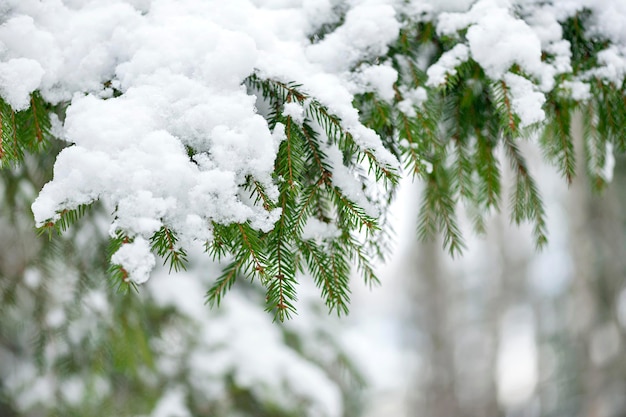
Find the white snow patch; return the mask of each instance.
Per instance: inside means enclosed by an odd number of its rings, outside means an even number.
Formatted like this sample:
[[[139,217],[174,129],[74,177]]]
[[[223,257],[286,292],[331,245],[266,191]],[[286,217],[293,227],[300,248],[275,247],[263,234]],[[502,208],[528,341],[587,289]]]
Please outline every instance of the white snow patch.
[[[410,90],[404,88],[400,90],[403,100],[398,103],[398,109],[408,117],[416,117],[416,108],[420,108],[427,99],[428,98],[426,89],[422,87],[418,87]]]
[[[150,272],[154,267],[156,262],[153,254],[151,253],[149,244],[146,240],[139,236],[132,242],[124,244],[111,256],[111,263],[122,266],[128,274],[128,279],[138,284],[142,284],[148,280]]]
[[[607,141],[606,144],[606,148],[605,163],[602,169],[601,175],[605,181],[610,182],[612,181],[614,174],[615,163],[614,148],[612,143]]]
[[[30,94],[40,86],[44,71],[40,64],[35,60],[23,58],[12,59],[7,62],[0,62],[0,94],[14,110],[18,111],[27,109],[30,105]]]
[[[567,80],[562,83],[563,88],[569,91],[571,98],[578,101],[584,101],[588,100],[592,97],[590,87],[588,83],[576,80],[574,81],[567,81]]]
[[[546,100],[543,93],[536,91],[536,87],[531,81],[521,76],[511,73],[506,73],[503,78],[512,95],[511,103],[513,111],[520,117],[520,127],[524,127],[545,120],[545,113],[542,107]]]
[[[394,83],[396,82],[398,75],[396,70],[389,65],[371,65],[360,69],[355,75],[356,88],[354,92],[359,93],[371,91],[375,92],[379,97],[388,102],[392,102],[395,96]]]
[[[307,221],[304,227],[302,234],[302,239],[330,239],[334,238],[339,237],[341,233],[335,224],[323,222],[311,216]]]
[[[295,102],[288,102],[284,104],[283,115],[286,117],[291,117],[293,121],[298,124],[302,124],[304,120],[304,108],[299,103]]]
[[[438,86],[446,83],[448,76],[454,76],[456,73],[456,67],[467,61],[469,57],[469,48],[464,44],[457,44],[450,50],[443,53],[437,62],[429,67],[427,71],[428,80],[426,84],[429,86]]]

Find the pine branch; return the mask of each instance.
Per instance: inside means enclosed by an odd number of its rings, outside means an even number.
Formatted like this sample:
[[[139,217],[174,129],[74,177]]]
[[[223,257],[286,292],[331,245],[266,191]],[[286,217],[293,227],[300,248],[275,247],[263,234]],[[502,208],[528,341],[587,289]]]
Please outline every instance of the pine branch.
[[[293,213],[292,200],[288,196],[288,190],[284,188],[281,192],[281,208],[283,213],[275,227],[267,236],[268,250],[268,257],[274,261],[268,265],[268,281],[266,301],[267,311],[274,311],[274,319],[281,321],[290,318],[295,309],[296,292],[294,286],[297,267],[296,255],[292,249],[290,243],[293,239],[293,233],[294,229],[290,223],[288,213]]]
[[[240,233],[241,241],[237,241],[237,246],[240,247],[242,252],[245,253],[245,257],[251,259],[250,264],[253,271],[249,271],[249,275],[257,275],[261,278],[262,282],[266,279],[266,267],[267,262],[262,251],[262,247],[258,232],[254,230],[247,224],[238,224],[237,227]],[[244,259],[244,256],[239,255],[236,257]]]
[[[107,248],[107,259],[109,260],[109,264],[107,272],[107,276],[110,283],[116,292],[127,294],[133,290],[138,292],[137,284],[130,280],[128,272],[120,265],[114,264],[110,262],[111,258],[123,245],[132,242],[129,237],[118,232],[115,237],[110,239]]]
[[[364,283],[370,287],[380,285],[380,281],[377,276],[371,263],[371,256],[367,253],[364,245],[353,236],[349,236],[347,240],[350,258],[356,261],[358,271],[360,272],[364,279]],[[374,245],[377,252],[378,257],[382,259],[383,255],[379,246],[374,241]]]
[[[262,91],[263,96],[275,102],[286,102],[289,98],[294,98],[301,104],[307,103],[305,110],[306,117],[317,122],[324,130],[330,140],[335,143],[339,144],[340,148],[350,154],[356,155],[357,162],[362,158],[368,159],[370,168],[374,173],[377,180],[384,179],[392,185],[397,184],[398,176],[394,169],[379,162],[371,149],[363,149],[356,144],[351,134],[344,129],[339,118],[335,115],[331,114],[319,101],[298,90],[300,85],[291,83],[291,84],[275,80],[262,80],[254,74],[246,79],[249,84]]]
[[[422,205],[420,209],[418,224],[418,234],[422,240],[431,237],[438,231],[443,231],[444,245],[452,256],[460,254],[465,247],[456,216],[456,204],[451,187],[451,183],[450,176],[446,169],[440,164],[436,164],[432,173],[428,175],[428,178],[424,192]]]
[[[206,296],[207,302],[212,306],[219,306],[223,297],[234,284],[244,262],[244,258],[230,262],[222,271],[222,274],[218,277],[212,287],[208,291]]]
[[[338,308],[343,302],[341,296],[338,296],[338,290],[337,283],[339,279],[335,275],[335,270],[328,264],[329,260],[326,252],[324,251],[313,242],[309,240],[304,240],[299,242],[299,248],[305,258],[309,271],[314,279],[317,287],[321,289],[321,294],[326,304],[330,311],[337,309],[338,315],[342,310]]]
[[[603,176],[602,172],[606,163],[607,145],[607,140],[599,135],[597,128],[597,124],[595,120],[596,115],[594,109],[594,104],[591,102],[582,106],[583,137],[586,173],[591,183],[592,189],[596,191],[602,190],[607,185],[606,180]]]
[[[458,189],[460,196],[464,197],[467,201],[474,201],[475,198],[473,190],[474,186],[473,174],[474,166],[470,156],[467,144],[463,143],[459,137],[453,137],[455,152],[456,150],[456,159],[455,163],[456,167],[455,184]]]
[[[164,265],[169,263],[169,272],[173,269],[177,272],[181,270],[186,270],[187,260],[187,252],[182,248],[178,248],[177,243],[178,240],[175,233],[167,227],[163,226],[160,230],[154,233],[150,240],[151,244],[151,249],[156,252],[159,256],[164,258]]]
[[[347,314],[349,301],[349,277],[350,271],[349,256],[343,251],[345,250],[344,246],[337,243],[337,241],[332,241],[330,247],[329,260],[332,273],[333,286],[335,287],[335,296],[333,300],[333,307],[339,316],[342,314]]]
[[[405,169],[411,170],[413,175],[416,176],[421,172],[422,158],[416,149],[417,145],[414,133],[416,129],[414,123],[403,113],[399,111],[399,117],[401,121],[401,127],[399,131],[399,135],[401,139],[406,139],[407,143],[407,146],[401,146],[402,155],[405,155]]]
[[[513,111],[507,84],[502,80],[491,83],[491,93],[495,106],[499,113],[503,129],[506,134],[515,137],[519,135],[518,126],[518,118]]]
[[[331,185],[332,184],[327,184],[332,196],[339,211],[341,222],[341,224],[345,226],[350,230],[356,230],[360,231],[365,229],[367,233],[374,233],[378,228],[376,219],[366,214],[364,210],[343,195],[339,188]]]
[[[60,235],[61,233],[66,231],[81,218],[86,214],[91,205],[92,204],[82,204],[73,209],[65,209],[57,212],[56,218],[48,219],[38,230],[39,235],[47,233],[50,239],[52,238],[52,232],[54,231]]]
[[[478,175],[478,192],[475,199],[480,207],[499,209],[499,203],[501,192],[501,181],[499,164],[495,155],[494,142],[485,136],[476,128],[476,171]]]
[[[526,162],[515,142],[511,137],[505,135],[504,140],[505,150],[510,162],[516,178],[515,189],[511,199],[512,211],[512,219],[518,225],[525,220],[533,221],[534,225],[534,232],[536,244],[538,248],[543,247],[547,242],[545,218],[545,213],[542,201],[535,182],[528,170]]]
[[[547,159],[551,160],[558,164],[559,169],[566,179],[568,184],[571,185],[575,172],[575,158],[573,141],[570,136],[571,122],[571,114],[574,103],[561,102],[555,97],[549,101],[548,110],[550,114],[549,123],[545,126],[541,141]]]

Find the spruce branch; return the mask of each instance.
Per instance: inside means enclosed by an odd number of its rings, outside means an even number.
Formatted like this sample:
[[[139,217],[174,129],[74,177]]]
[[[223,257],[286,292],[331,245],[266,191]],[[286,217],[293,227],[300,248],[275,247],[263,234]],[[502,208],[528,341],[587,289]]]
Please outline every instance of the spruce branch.
[[[404,167],[406,170],[410,170],[413,176],[417,176],[421,172],[422,160],[422,155],[419,154],[416,148],[418,144],[416,142],[415,136],[416,136],[415,132],[417,129],[414,122],[402,112],[400,112],[399,117],[401,121],[401,127],[399,130],[399,135],[401,139],[406,139],[407,142],[407,146],[400,146],[402,154],[405,155],[405,163]]]
[[[321,295],[330,311],[338,308],[342,301],[337,295],[338,289],[337,284],[338,278],[334,276],[335,271],[328,263],[328,257],[325,251],[312,241],[308,240],[303,240],[299,242],[299,249],[303,254],[307,264],[308,270],[314,279],[317,287],[321,289]]]
[[[114,288],[116,292],[127,294],[132,291],[138,291],[136,283],[130,280],[128,272],[120,265],[114,264],[110,261],[113,255],[125,244],[132,242],[132,239],[120,232],[118,232],[114,237],[110,239],[106,250],[109,263],[107,271],[107,275],[110,285]]]
[[[603,175],[603,170],[606,162],[607,152],[607,144],[611,143],[601,136],[597,129],[596,115],[593,102],[590,102],[582,105],[583,139],[586,172],[591,183],[592,189],[596,191],[602,190],[607,185],[606,180]]]
[[[476,132],[476,171],[478,175],[478,186],[477,201],[480,206],[487,209],[492,207],[498,210],[501,193],[501,185],[500,170],[498,160],[494,154],[495,150],[491,140],[482,136],[481,132]]]
[[[46,104],[38,93],[32,93],[30,100],[30,108],[16,112],[12,109],[10,105],[0,98],[0,168],[18,164],[22,162],[26,153],[36,154],[45,150],[50,141],[50,116],[51,108]]]
[[[206,297],[206,302],[213,306],[219,306],[223,297],[234,284],[244,262],[243,258],[233,261],[223,268],[222,273],[208,291]]]
[[[510,94],[508,86],[504,80],[491,82],[491,92],[492,100],[498,112],[502,128],[505,134],[515,137],[519,135],[518,123],[518,116],[513,112]]]
[[[575,172],[575,162],[574,145],[570,136],[571,122],[571,115],[574,106],[574,102],[562,102],[555,97],[548,104],[549,121],[544,128],[543,134],[541,137],[541,141],[546,158],[554,162],[558,165],[559,169],[569,185],[571,185]]]
[[[82,204],[73,209],[65,209],[58,211],[55,217],[44,222],[42,226],[38,228],[38,235],[47,234],[51,240],[53,231],[60,235],[61,233],[66,231],[81,218],[86,214],[91,204]]]
[[[263,253],[258,231],[253,230],[248,224],[237,224],[241,239],[237,241],[237,245],[249,260],[248,262],[250,266],[248,273],[249,276],[259,276],[263,282],[266,278],[266,274],[267,262]],[[238,258],[245,258],[241,255],[237,255]]]
[[[423,194],[423,200],[418,219],[418,235],[423,240],[431,237],[438,231],[443,231],[444,245],[452,256],[460,254],[465,247],[456,216],[456,200],[454,199],[450,175],[447,169],[441,164],[435,164],[432,173],[428,174],[428,177]]]
[[[170,228],[163,226],[160,230],[154,233],[150,240],[151,244],[151,249],[164,259],[164,265],[169,263],[169,272],[173,270],[177,272],[181,270],[186,270],[187,260],[187,253],[183,248],[179,248],[177,244],[178,240],[176,235]]]
[[[514,172],[516,181],[514,191],[511,197],[512,215],[512,220],[518,225],[526,220],[533,222],[533,232],[535,236],[535,243],[538,248],[543,247],[547,242],[545,216],[545,212],[541,198],[535,182],[533,178],[530,174],[525,160],[513,138],[505,134],[504,141],[505,151],[510,161],[511,167]]]

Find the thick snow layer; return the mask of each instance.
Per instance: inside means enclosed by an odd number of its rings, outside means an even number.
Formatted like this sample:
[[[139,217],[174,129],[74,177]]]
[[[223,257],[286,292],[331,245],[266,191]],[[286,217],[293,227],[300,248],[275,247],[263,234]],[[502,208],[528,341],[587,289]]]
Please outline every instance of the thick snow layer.
[[[67,114],[59,134],[72,145],[61,152],[54,167],[54,179],[44,187],[32,208],[38,225],[57,220],[61,211],[101,199],[114,215],[111,231],[145,239],[165,225],[177,233],[182,245],[212,239],[212,223],[250,222],[256,229],[270,231],[281,212],[269,211],[244,196],[243,185],[251,176],[263,185],[271,199],[279,192],[271,177],[277,150],[283,134],[281,125],[273,133],[255,107],[258,100],[241,84],[251,73],[300,84],[302,89],[339,117],[357,145],[370,151],[382,163],[398,169],[398,161],[382,144],[379,135],[362,124],[353,103],[354,94],[372,91],[388,102],[397,96],[394,87],[398,74],[383,57],[407,20],[434,19],[438,32],[460,41],[428,69],[428,86],[440,86],[466,60],[474,59],[492,79],[508,81],[513,97],[513,108],[524,125],[542,121],[543,95],[554,87],[556,76],[571,69],[569,46],[558,22],[586,7],[593,11],[590,32],[612,40],[612,45],[597,56],[601,66],[591,73],[617,83],[626,76],[626,3],[618,0],[564,0],[550,4],[529,0],[416,0],[405,2],[394,0],[168,0],[5,0],[0,7],[0,96],[18,111],[29,107],[29,94],[37,89],[48,103],[69,102]],[[341,189],[374,216],[357,183],[338,157],[333,162],[334,179]],[[400,91],[404,96],[399,109],[410,116],[424,100],[424,90]],[[303,112],[294,102],[283,111],[300,124]],[[579,79],[568,84],[578,99],[586,96]],[[527,79],[511,75],[514,68]],[[550,60],[542,60],[542,53],[549,53]]]
[[[63,138],[74,145],[62,151],[55,164],[53,181],[45,185],[33,207],[37,225],[60,218],[58,212],[101,199],[115,214],[112,233],[120,231],[138,239],[114,257],[140,283],[155,261],[144,252],[143,242],[164,225],[173,229],[183,245],[194,240],[211,240],[211,223],[250,222],[254,228],[269,231],[281,213],[277,210],[271,212],[240,196],[247,177],[252,176],[265,187],[270,197],[278,194],[271,177],[279,141],[255,107],[256,98],[248,94],[241,82],[254,71],[282,80],[295,81],[341,118],[357,143],[377,155],[382,162],[397,167],[397,160],[383,147],[378,136],[360,123],[357,111],[351,106],[355,87],[349,71],[361,61],[383,55],[400,30],[393,6],[382,1],[362,1],[349,4],[343,25],[316,43],[309,39],[320,25],[340,21],[331,2],[298,1],[294,2],[235,0],[228,2],[190,0],[102,1],[59,1],[11,0],[0,25],[0,95],[17,110],[28,108],[30,92],[38,89],[48,102],[71,101],[63,127]],[[364,73],[361,90],[376,91],[389,101],[396,75],[388,66],[371,66]],[[286,107],[285,112],[301,123],[303,114],[295,105]],[[144,264],[138,265],[127,255],[141,250]],[[193,160],[188,157],[188,147],[197,153]]]

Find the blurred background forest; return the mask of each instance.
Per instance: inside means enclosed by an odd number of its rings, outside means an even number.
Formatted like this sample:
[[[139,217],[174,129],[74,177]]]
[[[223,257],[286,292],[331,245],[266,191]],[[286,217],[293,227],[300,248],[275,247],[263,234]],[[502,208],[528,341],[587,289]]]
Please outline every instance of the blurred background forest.
[[[526,143],[544,197],[549,221],[549,245],[537,253],[530,230],[511,226],[507,216],[492,214],[483,237],[472,234],[469,221],[465,228],[468,247],[463,256],[452,260],[437,241],[418,243],[415,233],[420,184],[404,183],[394,207],[395,248],[389,262],[381,267],[382,287],[370,289],[354,279],[351,314],[343,318],[329,316],[315,288],[301,284],[299,314],[287,323],[272,323],[272,316],[263,311],[263,290],[242,278],[218,309],[204,305],[204,295],[220,267],[201,256],[192,256],[188,271],[169,274],[165,267],[137,291],[121,292],[107,277],[107,232],[102,210],[97,207],[61,236],[36,236],[30,206],[39,189],[50,178],[54,152],[27,159],[22,166],[0,172],[0,416],[141,416],[164,417],[211,416],[408,416],[435,417],[462,416],[626,417],[626,244],[626,169],[618,156],[612,183],[600,194],[592,191],[582,171],[569,188],[552,167],[544,166],[536,146]]]

